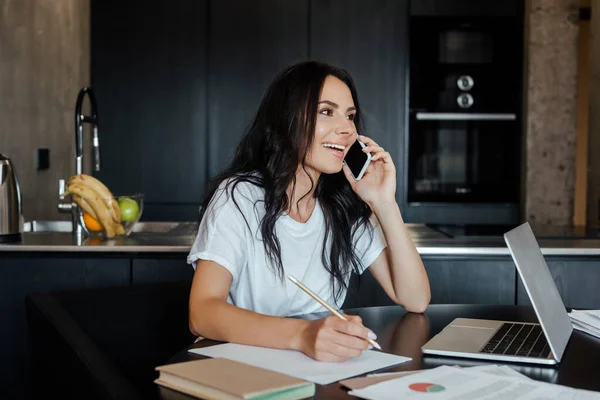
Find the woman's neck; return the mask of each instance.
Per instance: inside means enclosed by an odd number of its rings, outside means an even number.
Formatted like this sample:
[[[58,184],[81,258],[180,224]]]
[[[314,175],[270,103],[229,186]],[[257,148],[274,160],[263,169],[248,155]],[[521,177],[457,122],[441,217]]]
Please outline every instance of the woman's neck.
[[[311,216],[317,200],[314,197],[314,192],[320,175],[310,170],[305,171],[300,167],[296,174],[296,181],[295,185],[290,184],[287,191],[288,198],[290,199],[289,209],[286,211],[288,215],[297,221],[305,223]]]

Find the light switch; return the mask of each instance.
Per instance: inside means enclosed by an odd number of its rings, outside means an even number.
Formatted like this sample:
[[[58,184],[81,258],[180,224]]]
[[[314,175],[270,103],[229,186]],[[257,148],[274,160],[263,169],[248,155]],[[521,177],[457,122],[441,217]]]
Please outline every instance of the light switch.
[[[36,165],[36,170],[48,170],[49,168],[49,149],[43,148],[37,148],[36,151],[35,159]]]

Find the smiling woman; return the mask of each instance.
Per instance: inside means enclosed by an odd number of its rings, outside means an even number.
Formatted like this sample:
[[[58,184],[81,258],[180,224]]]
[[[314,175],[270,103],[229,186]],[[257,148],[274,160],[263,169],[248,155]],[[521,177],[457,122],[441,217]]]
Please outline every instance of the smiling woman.
[[[281,72],[269,87],[248,131],[239,144],[231,164],[211,182],[202,204],[197,236],[187,260],[196,270],[190,296],[190,328],[195,334],[214,339],[245,344],[298,350],[318,360],[341,361],[359,356],[368,346],[367,339],[375,336],[358,317],[348,316],[348,321],[332,317],[309,321],[283,317],[325,310],[286,279],[294,275],[328,303],[340,307],[346,296],[351,273],[360,274],[368,268],[390,298],[410,311],[423,312],[430,300],[429,283],[423,265],[405,226],[395,199],[396,174],[392,159],[373,139],[363,136],[358,98],[352,78],[345,70],[314,61],[294,64]],[[355,180],[343,160],[357,138],[366,145],[362,151],[373,155],[362,180]]]

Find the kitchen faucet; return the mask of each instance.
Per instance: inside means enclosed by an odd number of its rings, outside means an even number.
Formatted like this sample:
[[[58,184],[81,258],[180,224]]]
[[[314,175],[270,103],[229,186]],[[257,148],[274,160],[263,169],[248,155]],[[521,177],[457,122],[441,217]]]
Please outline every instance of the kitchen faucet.
[[[98,122],[97,105],[95,97],[91,88],[85,87],[81,89],[78,95],[75,111],[75,120],[76,170],[76,174],[82,174],[83,142],[83,123],[91,123],[93,127],[93,136],[92,140],[94,167],[94,171],[100,171],[101,167],[100,158],[100,148],[98,132]],[[90,99],[92,116],[91,117],[83,115],[82,110],[82,104],[86,93]]]
[[[80,91],[77,98],[75,109],[75,174],[79,174],[83,173],[83,127],[85,123],[91,124],[93,128],[93,133],[92,142],[94,171],[100,171],[101,167],[100,156],[100,147],[98,131],[98,118],[97,103],[91,87],[83,87]],[[83,233],[82,227],[77,222],[78,215],[77,204],[73,202],[68,203],[62,202],[58,206],[58,212],[70,212],[72,217],[73,233],[79,236]],[[86,95],[88,95],[91,107],[91,116],[84,115],[82,111],[83,102]],[[65,199],[64,193],[65,191],[65,179],[59,179],[59,198],[61,201]]]

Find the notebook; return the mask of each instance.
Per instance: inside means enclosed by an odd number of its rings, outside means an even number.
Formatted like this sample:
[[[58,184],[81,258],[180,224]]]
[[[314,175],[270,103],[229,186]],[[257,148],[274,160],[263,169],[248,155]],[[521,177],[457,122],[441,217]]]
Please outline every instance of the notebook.
[[[288,400],[301,399],[314,396],[315,390],[315,384],[304,380],[232,360],[223,358],[209,358],[205,359],[184,362],[156,367],[159,372],[159,376],[154,382],[159,385],[197,397],[205,399],[220,399],[227,400],[250,399],[267,399],[271,400],[282,399]]]

